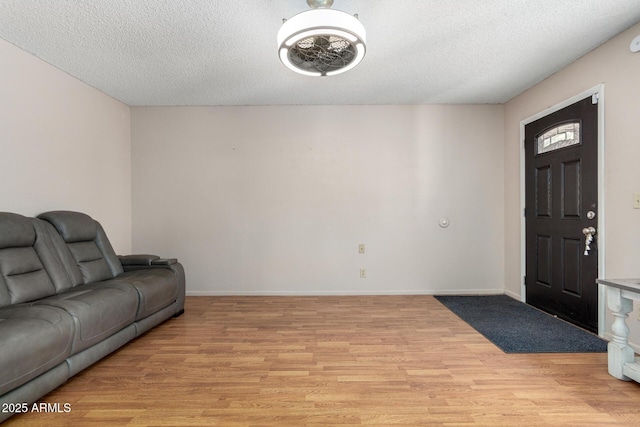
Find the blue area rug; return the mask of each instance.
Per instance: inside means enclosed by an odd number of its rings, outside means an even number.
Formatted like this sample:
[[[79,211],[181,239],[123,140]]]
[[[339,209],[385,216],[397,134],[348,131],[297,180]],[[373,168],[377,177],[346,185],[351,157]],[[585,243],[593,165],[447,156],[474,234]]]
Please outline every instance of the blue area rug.
[[[506,353],[572,353],[607,352],[607,342],[593,334],[505,295],[490,296],[435,296],[440,302]]]

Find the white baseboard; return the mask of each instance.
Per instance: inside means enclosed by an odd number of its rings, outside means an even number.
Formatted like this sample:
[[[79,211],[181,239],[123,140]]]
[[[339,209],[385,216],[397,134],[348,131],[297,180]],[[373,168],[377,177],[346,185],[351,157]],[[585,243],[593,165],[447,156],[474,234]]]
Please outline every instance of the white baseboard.
[[[518,301],[522,301],[522,299],[521,295],[518,294],[511,291],[505,290],[504,289],[504,294]]]
[[[186,295],[189,296],[344,296],[387,295],[500,295],[505,293],[503,289],[458,289],[454,290],[413,290],[359,291],[320,291],[316,292],[312,291],[305,292],[293,291],[241,291],[237,292],[233,291],[207,291],[187,290]]]

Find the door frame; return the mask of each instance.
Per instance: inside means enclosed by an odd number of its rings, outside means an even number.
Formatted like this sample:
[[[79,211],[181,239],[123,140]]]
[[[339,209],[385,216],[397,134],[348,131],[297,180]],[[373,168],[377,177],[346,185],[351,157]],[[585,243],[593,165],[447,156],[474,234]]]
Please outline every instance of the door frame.
[[[598,95],[598,134],[597,138],[598,166],[598,175],[597,179],[598,193],[597,231],[596,237],[598,241],[598,278],[606,277],[605,272],[605,255],[606,251],[605,238],[606,233],[605,226],[605,194],[604,190],[605,168],[605,136],[604,83],[601,83],[525,119],[520,122],[520,196],[521,230],[521,301],[526,303],[526,288],[524,280],[526,273],[526,220],[524,213],[526,204],[525,183],[525,129],[526,125],[590,96]],[[606,311],[606,293],[603,285],[598,284],[598,335],[602,338],[605,331]]]

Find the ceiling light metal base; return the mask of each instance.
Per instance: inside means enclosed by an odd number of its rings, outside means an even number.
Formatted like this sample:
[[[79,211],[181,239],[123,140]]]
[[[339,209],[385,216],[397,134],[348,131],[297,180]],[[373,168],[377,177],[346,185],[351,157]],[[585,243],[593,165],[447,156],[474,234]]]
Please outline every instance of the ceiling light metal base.
[[[349,70],[361,62],[366,52],[366,32],[364,27],[356,17],[345,12],[329,9],[318,4],[326,4],[331,5],[333,1],[307,0],[309,5],[314,4],[316,8],[301,13],[285,21],[278,33],[277,40],[280,59],[285,66],[298,73],[311,76],[327,76],[339,74]]]

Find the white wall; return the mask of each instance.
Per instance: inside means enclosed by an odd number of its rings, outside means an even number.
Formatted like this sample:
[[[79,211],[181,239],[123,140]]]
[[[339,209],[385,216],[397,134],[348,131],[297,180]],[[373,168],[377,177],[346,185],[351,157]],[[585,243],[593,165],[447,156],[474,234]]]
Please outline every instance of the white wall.
[[[638,120],[640,116],[640,53],[630,53],[629,46],[634,37],[640,34],[640,24],[638,24],[534,87],[505,104],[505,215],[505,287],[508,292],[519,295],[522,281],[520,266],[521,253],[520,230],[521,213],[520,208],[519,126],[521,121],[604,81],[605,88],[605,211],[606,250],[605,277],[640,277],[640,210],[633,208],[633,193],[640,192],[640,168],[637,163],[640,153]],[[640,343],[640,327],[635,313],[629,322],[636,343]]]
[[[186,268],[189,294],[293,294],[502,293],[504,287],[503,184],[503,106],[294,106],[288,107],[132,107],[133,217],[133,251],[180,257]],[[444,216],[450,218],[450,228],[440,228],[437,221]],[[366,253],[360,256],[356,251],[359,243],[366,244]],[[359,268],[366,268],[368,278],[360,279]]]
[[[128,253],[131,249],[131,187],[130,114],[129,107],[109,97],[22,50],[0,39],[0,183],[0,210],[31,216],[53,209],[76,210],[84,212],[102,222],[117,252]]]

